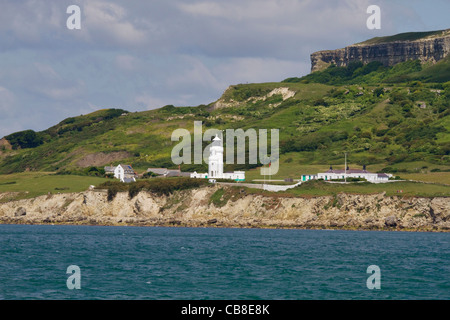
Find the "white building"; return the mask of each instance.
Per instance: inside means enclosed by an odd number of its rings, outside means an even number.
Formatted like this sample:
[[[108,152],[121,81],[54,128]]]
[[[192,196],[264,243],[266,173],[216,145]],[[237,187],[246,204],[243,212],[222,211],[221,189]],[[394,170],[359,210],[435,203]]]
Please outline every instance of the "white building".
[[[333,180],[339,180],[351,178],[359,178],[367,180],[368,182],[372,182],[376,183],[381,182],[385,182],[389,181],[390,174],[380,173],[374,173],[367,171],[365,165],[362,170],[356,169],[351,169],[347,168],[347,170],[334,170],[332,167],[327,171],[323,173],[319,173],[316,175],[302,175],[301,181],[306,181],[316,179],[322,179],[326,181]]]
[[[135,177],[136,175],[133,169],[130,165],[119,164],[114,170],[114,177],[118,179],[122,182],[136,182]]]
[[[221,143],[221,139],[216,135],[216,136],[213,140],[212,146],[210,148],[210,155],[208,159],[208,176],[211,178],[218,178],[223,176],[223,147]]]
[[[197,178],[220,179],[229,179],[237,181],[245,181],[245,171],[223,172],[224,163],[223,162],[223,148],[221,139],[216,135],[210,148],[210,155],[208,159],[208,173],[199,173],[195,172],[191,174],[191,178]]]

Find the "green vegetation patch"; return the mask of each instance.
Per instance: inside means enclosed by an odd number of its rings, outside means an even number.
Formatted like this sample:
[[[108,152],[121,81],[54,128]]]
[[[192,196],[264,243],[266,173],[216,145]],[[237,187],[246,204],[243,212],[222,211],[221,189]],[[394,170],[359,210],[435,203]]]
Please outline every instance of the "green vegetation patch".
[[[315,181],[308,181],[295,188],[288,190],[288,193],[298,196],[318,196],[333,195],[338,193],[357,194],[373,194],[385,192],[387,196],[400,196],[423,197],[450,197],[450,185],[445,185],[425,183],[406,181],[383,183],[376,184],[368,182],[356,182],[344,184],[336,183],[329,183],[317,180]]]
[[[108,181],[97,186],[96,189],[107,189],[108,193],[108,201],[112,201],[118,192],[128,192],[129,198],[132,199],[141,191],[145,191],[154,193],[158,195],[168,195],[176,191],[189,189],[198,188],[207,184],[207,180],[203,179],[177,178],[154,178],[156,179],[142,180],[130,183],[124,183],[117,181]]]
[[[20,194],[20,198],[32,198],[50,193],[56,193],[79,192],[86,191],[90,185],[98,185],[108,180],[103,178],[85,176],[69,175],[56,175],[51,173],[31,172],[29,173],[23,173],[7,175],[0,175],[0,193],[7,192],[16,192]]]
[[[438,31],[416,32],[410,32],[402,33],[390,36],[380,37],[375,37],[373,38],[357,44],[361,45],[368,45],[384,43],[392,42],[397,41],[413,41],[421,39],[432,36],[438,36],[442,34],[445,30],[438,30]]]

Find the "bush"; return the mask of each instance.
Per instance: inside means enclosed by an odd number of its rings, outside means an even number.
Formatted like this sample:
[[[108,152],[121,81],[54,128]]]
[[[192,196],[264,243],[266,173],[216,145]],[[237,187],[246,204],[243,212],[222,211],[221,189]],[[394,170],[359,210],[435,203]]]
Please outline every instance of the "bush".
[[[313,102],[313,105],[316,106],[322,106],[327,107],[329,104],[322,98],[317,98],[319,99],[315,99]]]
[[[178,190],[184,190],[192,188],[197,188],[207,184],[209,182],[205,179],[196,179],[186,178],[168,178],[162,179],[142,180],[128,184],[116,181],[108,181],[96,187],[96,189],[107,189],[108,191],[107,195],[108,201],[112,201],[118,192],[128,192],[130,199],[134,198],[140,191],[146,191],[154,193],[158,195],[168,195]]]
[[[119,182],[109,186],[107,190],[107,199],[108,201],[112,201],[115,197],[118,192],[122,192],[126,190],[126,184],[124,184]]]
[[[373,93],[374,95],[374,96],[378,97],[383,94],[384,94],[384,89],[383,87],[379,87],[375,89]]]
[[[34,148],[42,144],[43,140],[35,131],[31,130],[24,130],[26,131],[22,131],[11,134],[5,137],[9,142],[12,145],[13,149],[17,149]]]

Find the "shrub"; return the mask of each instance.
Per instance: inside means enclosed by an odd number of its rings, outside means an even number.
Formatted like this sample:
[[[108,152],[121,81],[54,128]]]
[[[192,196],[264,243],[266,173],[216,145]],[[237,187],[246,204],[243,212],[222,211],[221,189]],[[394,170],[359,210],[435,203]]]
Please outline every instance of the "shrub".
[[[384,94],[384,89],[383,87],[379,87],[373,90],[375,91],[373,92],[374,96],[378,97],[383,94]]]
[[[146,191],[154,193],[158,195],[168,195],[178,190],[183,190],[193,188],[197,188],[208,183],[207,179],[192,179],[182,177],[184,178],[166,178],[147,180],[142,180],[128,184],[117,181],[108,181],[96,187],[96,189],[107,189],[108,193],[108,201],[112,201],[118,192],[128,192],[130,199],[134,198],[140,191]]]
[[[13,149],[17,149],[34,148],[42,144],[43,140],[35,131],[31,130],[24,130],[26,131],[22,131],[11,134],[5,137],[9,142],[12,145]]]

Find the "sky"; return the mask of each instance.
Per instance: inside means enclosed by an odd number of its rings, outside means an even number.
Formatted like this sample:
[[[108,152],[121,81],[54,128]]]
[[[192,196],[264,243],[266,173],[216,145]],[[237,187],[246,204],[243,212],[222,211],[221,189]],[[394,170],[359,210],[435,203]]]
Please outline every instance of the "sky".
[[[310,54],[315,51],[341,48],[373,37],[391,35],[403,32],[437,30],[450,28],[450,0],[444,0],[255,0],[63,0],[0,0],[0,137],[18,131],[30,129],[42,131],[68,117],[81,115],[105,108],[121,108],[132,112],[148,110],[171,104],[177,106],[195,106],[216,101],[230,84],[281,81],[289,77],[299,77],[310,73]],[[381,12],[381,29],[367,29],[366,21],[370,16],[366,9],[371,5],[379,5]],[[67,7],[77,5],[80,9],[80,29],[69,29],[66,22],[73,12],[67,13]]]

